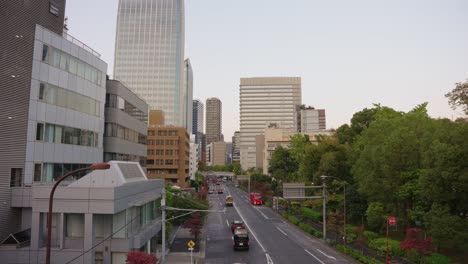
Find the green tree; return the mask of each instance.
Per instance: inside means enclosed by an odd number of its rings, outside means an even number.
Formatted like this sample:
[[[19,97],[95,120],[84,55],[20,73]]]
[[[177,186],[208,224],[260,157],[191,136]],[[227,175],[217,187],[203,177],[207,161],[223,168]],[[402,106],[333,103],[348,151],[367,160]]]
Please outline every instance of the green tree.
[[[235,162],[233,165],[233,172],[235,176],[240,175],[242,174],[242,170],[240,162]]]
[[[456,82],[455,88],[450,92],[445,95],[449,100],[449,105],[454,109],[458,108],[456,107],[461,107],[463,111],[467,116],[468,114],[468,81],[457,83]]]
[[[289,182],[294,180],[297,173],[298,165],[297,161],[293,158],[288,149],[280,146],[273,151],[272,158],[269,165],[269,171],[275,179],[284,182]]]
[[[383,204],[378,202],[373,202],[375,203],[370,203],[366,211],[367,221],[368,225],[370,229],[375,231],[379,231],[385,223],[386,220],[384,216],[384,211]]]

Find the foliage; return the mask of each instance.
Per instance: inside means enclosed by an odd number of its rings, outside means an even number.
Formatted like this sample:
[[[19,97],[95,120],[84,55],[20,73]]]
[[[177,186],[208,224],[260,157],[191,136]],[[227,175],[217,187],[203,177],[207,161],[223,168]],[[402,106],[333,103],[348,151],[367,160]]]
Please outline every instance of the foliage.
[[[302,222],[300,222],[299,225],[300,228],[304,231],[308,233],[311,233],[312,235],[313,229],[310,225],[308,225]]]
[[[405,250],[410,257],[413,253],[417,254],[419,258],[430,255],[433,249],[432,244],[432,238],[425,238],[423,233],[421,229],[415,228],[408,228],[406,232],[406,238],[400,245],[401,249]]]
[[[378,251],[382,252],[386,252],[387,247],[386,245],[387,241],[385,237],[381,237],[383,238],[378,238],[370,241],[368,244],[369,247]],[[404,250],[400,248],[400,242],[396,240],[388,239],[389,250],[391,255],[401,256],[405,256],[405,252]]]
[[[337,244],[336,247],[338,250],[353,258],[357,260],[361,263],[368,264],[383,264],[383,263],[377,260],[364,256],[361,252],[347,246],[341,245],[342,244]]]
[[[157,263],[157,259],[155,255],[151,254],[148,254],[144,252],[137,251],[127,252],[127,263],[130,264],[155,264]]]
[[[199,162],[198,160],[198,170],[201,171],[206,171],[206,165],[204,161],[200,160]]]
[[[237,176],[242,174],[242,170],[240,162],[234,162],[233,167],[233,174]]]
[[[346,242],[349,243],[353,243],[358,237],[359,228],[355,226],[348,224],[346,226]]]
[[[184,222],[183,227],[186,228],[190,229],[190,233],[193,235],[195,240],[197,240],[199,235],[201,234],[201,230],[203,226],[203,222],[201,218],[201,214],[199,213],[192,213],[189,219],[188,219]]]
[[[376,203],[371,203],[367,209],[366,213],[368,225],[370,229],[377,231],[380,230],[385,222],[385,218],[383,214],[384,213],[383,204],[378,202],[374,202]]]
[[[205,176],[199,172],[196,172],[195,175],[195,180],[199,182],[200,184],[200,182],[204,182],[205,178]]]
[[[290,215],[288,216],[287,217],[288,221],[296,225],[298,225],[300,221],[297,217]]]
[[[436,253],[434,253],[430,256],[428,256],[424,258],[424,263],[427,264],[448,264],[452,263],[451,259],[449,257]]]
[[[452,109],[456,109],[457,107],[461,107],[463,111],[467,116],[468,114],[468,81],[457,83],[456,82],[455,88],[450,92],[445,95],[449,100],[449,104],[451,105]]]
[[[303,216],[308,219],[315,221],[321,221],[322,217],[322,213],[309,208],[303,207],[301,208],[302,214]]]
[[[380,236],[377,233],[370,231],[367,230],[363,232],[364,234],[368,239],[370,241],[378,238]]]
[[[284,182],[288,182],[293,181],[292,177],[297,170],[298,166],[297,162],[286,148],[279,146],[273,151],[271,160],[269,166],[268,170],[275,179]]]
[[[223,165],[219,165],[209,166],[205,166],[204,170],[207,171],[225,172],[232,172],[234,167],[233,164],[227,164]]]

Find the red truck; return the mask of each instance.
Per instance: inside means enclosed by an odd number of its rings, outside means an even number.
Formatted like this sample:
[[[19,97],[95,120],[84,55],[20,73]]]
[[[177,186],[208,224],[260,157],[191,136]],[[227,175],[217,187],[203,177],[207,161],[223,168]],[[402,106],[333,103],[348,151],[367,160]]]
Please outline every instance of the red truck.
[[[261,194],[257,193],[250,193],[250,200],[251,204],[256,205],[262,205],[263,203]]]

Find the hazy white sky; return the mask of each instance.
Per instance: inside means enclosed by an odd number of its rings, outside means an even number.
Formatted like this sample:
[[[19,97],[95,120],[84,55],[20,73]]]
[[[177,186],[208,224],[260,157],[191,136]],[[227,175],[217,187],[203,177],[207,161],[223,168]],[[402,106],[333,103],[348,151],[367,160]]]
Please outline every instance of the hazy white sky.
[[[327,128],[336,128],[349,121],[354,113],[378,103],[403,111],[408,111],[418,104],[427,101],[430,116],[454,118],[462,116],[462,111],[451,111],[444,94],[454,88],[454,83],[468,79],[468,0],[421,0],[417,1],[399,0],[386,1],[374,0],[336,0],[324,1],[302,0],[186,0],[185,7],[186,27],[185,56],[190,58],[194,72],[194,97],[204,101],[209,97],[219,97],[223,104],[223,131],[226,141],[230,141],[234,131],[239,129],[239,81],[240,77],[275,76],[302,76],[302,100],[304,104],[326,109]],[[69,18],[69,33],[102,54],[102,59],[108,63],[108,73],[112,75],[117,10],[118,0],[67,0],[66,14]]]

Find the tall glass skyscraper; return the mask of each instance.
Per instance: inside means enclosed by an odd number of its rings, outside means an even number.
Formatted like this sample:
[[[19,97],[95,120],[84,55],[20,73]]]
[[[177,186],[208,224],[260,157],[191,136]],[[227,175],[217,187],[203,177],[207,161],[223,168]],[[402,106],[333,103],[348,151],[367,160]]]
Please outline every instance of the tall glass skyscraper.
[[[184,37],[185,33],[184,0],[119,0],[115,48],[114,78],[123,82],[144,99],[149,105],[150,109],[164,111],[166,125],[184,126],[184,96],[185,92],[184,83]]]

